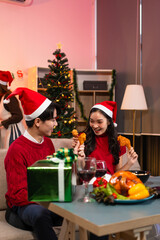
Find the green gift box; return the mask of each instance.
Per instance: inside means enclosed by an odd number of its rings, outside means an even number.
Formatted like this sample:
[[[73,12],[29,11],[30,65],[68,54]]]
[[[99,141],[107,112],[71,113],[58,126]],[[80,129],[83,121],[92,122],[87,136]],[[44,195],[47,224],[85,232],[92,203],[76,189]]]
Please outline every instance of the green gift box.
[[[68,202],[72,201],[72,168],[72,163],[66,163],[62,160],[61,159],[60,163],[56,163],[51,160],[40,160],[36,162],[31,166],[27,168],[28,193],[28,200],[31,201],[63,201]]]

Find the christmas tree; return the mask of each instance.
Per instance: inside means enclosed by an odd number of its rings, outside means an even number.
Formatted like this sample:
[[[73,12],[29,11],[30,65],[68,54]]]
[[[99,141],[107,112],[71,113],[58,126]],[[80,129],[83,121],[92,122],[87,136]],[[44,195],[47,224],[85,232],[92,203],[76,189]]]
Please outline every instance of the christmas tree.
[[[70,74],[70,69],[68,66],[68,60],[66,57],[66,53],[62,52],[60,48],[58,48],[53,54],[55,59],[47,61],[50,63],[49,67],[50,71],[48,75],[47,73],[42,81],[42,83],[43,87],[47,89],[44,93],[44,95],[52,101],[53,101],[59,104],[61,108],[61,115],[57,117],[58,126],[55,128],[53,132],[51,137],[58,138],[56,137],[63,138],[71,138],[72,136],[72,130],[76,127],[77,123],[75,116],[75,112],[73,107],[72,107],[74,99],[73,89],[72,86]]]

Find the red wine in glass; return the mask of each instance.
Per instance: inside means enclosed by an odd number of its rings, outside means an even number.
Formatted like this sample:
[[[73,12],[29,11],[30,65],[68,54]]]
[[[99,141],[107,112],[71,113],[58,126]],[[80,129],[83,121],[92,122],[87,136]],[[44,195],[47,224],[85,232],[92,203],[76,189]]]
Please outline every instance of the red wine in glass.
[[[106,174],[106,170],[104,169],[97,169],[96,172],[95,177],[101,177],[105,175]]]
[[[78,172],[78,175],[82,181],[87,182],[89,182],[95,175],[95,171],[87,170],[82,170]]]
[[[98,160],[96,161],[97,165],[95,176],[96,177],[101,177],[105,175],[107,171],[106,162],[102,160]]]
[[[88,185],[89,181],[94,177],[96,172],[96,168],[97,164],[96,163],[96,159],[91,157],[87,157],[80,159],[78,157],[77,162],[77,174],[80,178],[81,182],[82,180],[85,186],[85,196],[81,199],[78,200],[84,202],[86,203],[89,202],[93,202],[94,200],[89,196]]]

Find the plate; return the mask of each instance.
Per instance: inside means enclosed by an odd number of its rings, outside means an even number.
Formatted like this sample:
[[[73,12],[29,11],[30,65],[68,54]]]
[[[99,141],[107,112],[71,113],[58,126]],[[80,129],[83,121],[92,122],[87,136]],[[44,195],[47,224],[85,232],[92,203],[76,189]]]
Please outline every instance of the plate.
[[[154,196],[154,194],[146,198],[138,200],[131,200],[133,199],[127,200],[115,199],[114,202],[120,204],[132,204],[141,203],[149,200],[153,198]]]

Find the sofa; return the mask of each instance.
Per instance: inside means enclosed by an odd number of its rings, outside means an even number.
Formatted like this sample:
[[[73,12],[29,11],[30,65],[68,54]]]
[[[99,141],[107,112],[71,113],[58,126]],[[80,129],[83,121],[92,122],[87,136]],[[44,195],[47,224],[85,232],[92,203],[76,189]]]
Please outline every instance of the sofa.
[[[30,231],[22,230],[14,227],[8,224],[5,219],[5,213],[7,206],[6,207],[5,195],[6,191],[7,193],[7,188],[6,175],[4,167],[4,159],[7,152],[7,149],[0,149],[0,239],[11,240],[33,240],[35,239],[32,232]],[[58,138],[60,139],[52,139],[53,143],[55,147],[55,151],[56,151],[61,147],[71,148],[72,146],[72,139],[62,139]],[[131,168],[134,169],[140,169],[138,162]],[[124,161],[126,161],[126,158],[124,158]]]

